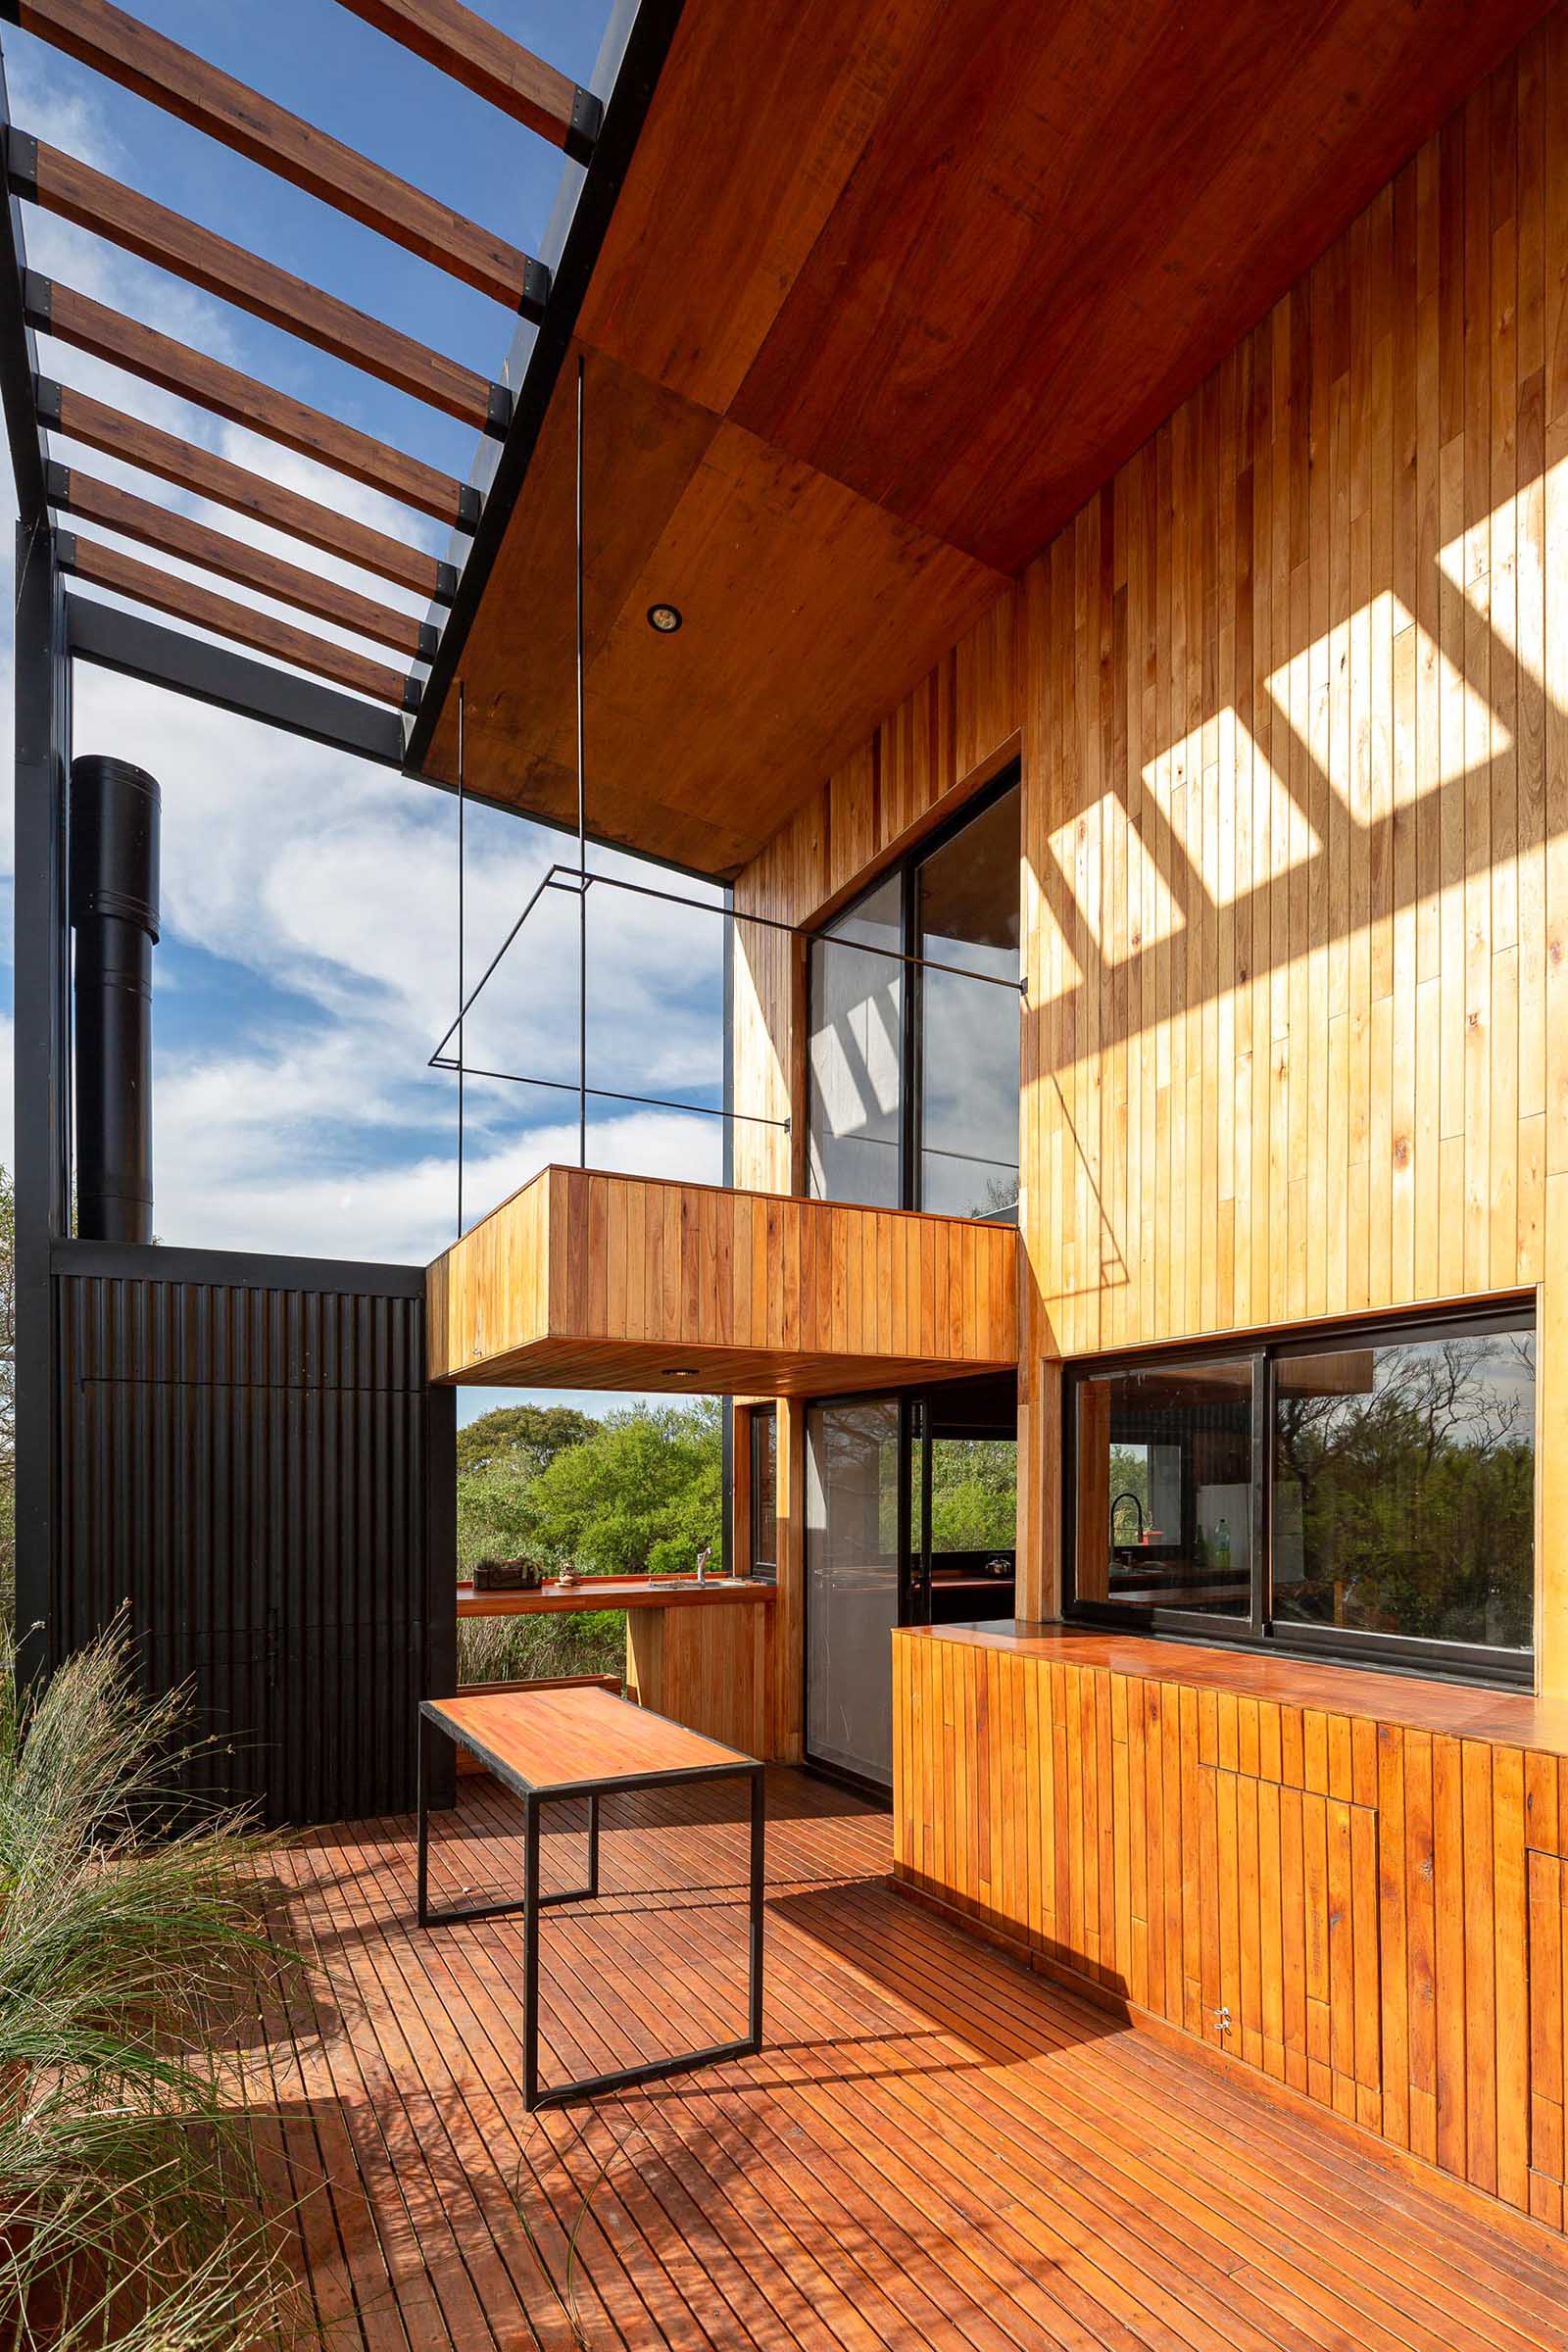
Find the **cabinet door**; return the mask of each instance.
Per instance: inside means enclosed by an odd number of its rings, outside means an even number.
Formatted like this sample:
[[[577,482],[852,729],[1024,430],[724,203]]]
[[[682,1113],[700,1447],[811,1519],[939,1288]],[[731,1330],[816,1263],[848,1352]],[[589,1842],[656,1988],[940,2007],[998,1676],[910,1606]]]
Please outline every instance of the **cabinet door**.
[[[1375,2130],[1381,2123],[1378,1823],[1376,1809],[1205,1763],[1198,1775],[1200,2031],[1205,2039]]]
[[[1561,2228],[1565,2172],[1564,2061],[1565,2015],[1568,2011],[1568,1864],[1557,1856],[1533,1848],[1527,1850],[1528,1966],[1530,2019],[1530,2088],[1529,2150],[1531,2210]]]

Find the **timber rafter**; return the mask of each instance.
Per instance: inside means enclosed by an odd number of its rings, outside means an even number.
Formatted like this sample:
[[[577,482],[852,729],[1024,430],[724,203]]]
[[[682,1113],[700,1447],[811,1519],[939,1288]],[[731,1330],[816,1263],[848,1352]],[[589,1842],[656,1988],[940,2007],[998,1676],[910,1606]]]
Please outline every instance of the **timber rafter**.
[[[8,428],[36,446],[51,433],[340,562],[427,600],[423,618],[323,575],[318,562],[293,562],[132,488],[50,457],[44,476],[47,508],[351,635],[388,648],[413,667],[403,670],[103,540],[57,531],[60,564],[78,580],[411,716],[458,591],[468,541],[483,517],[481,489],[71,288],[28,270],[20,260],[13,313],[18,350],[7,355],[21,403],[8,399]],[[106,0],[0,0],[0,21],[17,26],[522,317],[541,323],[551,303],[552,273],[538,259]],[[515,402],[507,386],[7,122],[0,123],[5,201],[31,203],[472,428],[482,441],[509,437]],[[349,12],[592,171],[604,112],[599,99],[455,0],[342,0]],[[297,487],[42,373],[30,340],[41,332],[462,534],[444,558],[305,484]],[[308,732],[322,740],[322,689],[314,686]],[[339,739],[356,746],[365,732],[346,703]],[[280,724],[281,699],[269,693],[255,714]]]

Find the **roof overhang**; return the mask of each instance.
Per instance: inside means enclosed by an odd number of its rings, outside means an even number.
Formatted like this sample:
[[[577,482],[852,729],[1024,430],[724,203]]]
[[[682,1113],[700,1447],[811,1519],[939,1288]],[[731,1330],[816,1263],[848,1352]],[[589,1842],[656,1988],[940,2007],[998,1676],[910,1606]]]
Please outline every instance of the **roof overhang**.
[[[464,680],[468,788],[553,822],[573,816],[572,499],[576,353],[586,358],[588,826],[596,835],[716,875],[735,872],[1357,213],[1539,16],[1544,0],[1321,0],[1291,9],[1226,0],[1126,0],[1113,12],[1081,0],[802,0],[791,8],[686,0],[550,388],[491,498],[489,572],[455,612],[412,733],[416,762],[441,781],[456,776],[457,678]],[[651,603],[675,604],[685,625],[662,636],[646,620]]]

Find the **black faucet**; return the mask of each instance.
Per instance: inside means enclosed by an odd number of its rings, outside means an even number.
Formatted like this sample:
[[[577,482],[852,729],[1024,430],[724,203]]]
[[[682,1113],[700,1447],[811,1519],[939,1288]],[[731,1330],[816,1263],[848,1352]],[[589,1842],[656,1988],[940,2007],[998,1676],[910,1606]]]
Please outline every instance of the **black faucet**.
[[[1118,1507],[1124,1502],[1131,1501],[1137,1515],[1139,1542],[1143,1541],[1145,1533],[1145,1520],[1141,1499],[1135,1490],[1124,1490],[1111,1498],[1109,1512],[1109,1519],[1113,1544],[1115,1518]]]

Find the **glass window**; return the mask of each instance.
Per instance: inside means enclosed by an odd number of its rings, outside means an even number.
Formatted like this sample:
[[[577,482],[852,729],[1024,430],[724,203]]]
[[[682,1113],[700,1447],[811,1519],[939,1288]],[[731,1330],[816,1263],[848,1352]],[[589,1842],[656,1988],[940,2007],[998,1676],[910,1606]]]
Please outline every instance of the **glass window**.
[[[902,1206],[901,1161],[904,965],[892,959],[903,950],[903,880],[894,873],[847,910],[810,945],[810,995],[808,1141],[809,1190],[814,1197],[881,1207]],[[889,954],[856,953],[868,948]]]
[[[775,1407],[757,1408],[751,1414],[751,1573],[771,1579],[777,1575],[777,1419]]]
[[[1075,1592],[1077,1599],[1143,1613],[1159,1608],[1245,1619],[1251,1615],[1252,1479],[1252,1368],[1250,1358],[1139,1369],[1077,1382]]]
[[[1274,1373],[1272,1612],[1275,1621],[1490,1647],[1528,1649],[1532,1643],[1534,1596],[1535,1338],[1532,1331],[1473,1332],[1280,1357]]]
[[[807,1427],[807,1749],[812,1759],[886,1785],[892,1778],[891,1634],[899,1618],[901,1400],[885,1397],[810,1407]]]
[[[1074,1606],[1098,1618],[1119,1610],[1152,1624],[1177,1611],[1244,1621],[1279,1646],[1409,1663],[1425,1670],[1520,1679],[1533,1649],[1536,1379],[1536,1335],[1525,1313],[1465,1316],[1276,1344],[1213,1362],[1176,1360],[1083,1372],[1072,1383],[1075,1446],[1071,1556]],[[1263,1555],[1253,1557],[1256,1526],[1268,1530]]]
[[[919,1207],[966,1217],[1017,1220],[1020,1062],[1018,1004],[1004,991],[947,971],[919,968]],[[1014,786],[923,861],[917,870],[916,950],[921,957],[1015,985],[1019,976],[1019,792]]]

